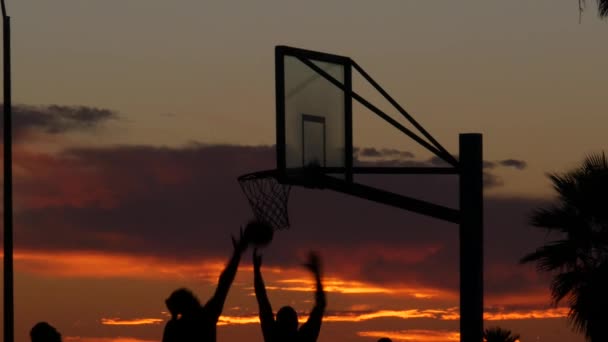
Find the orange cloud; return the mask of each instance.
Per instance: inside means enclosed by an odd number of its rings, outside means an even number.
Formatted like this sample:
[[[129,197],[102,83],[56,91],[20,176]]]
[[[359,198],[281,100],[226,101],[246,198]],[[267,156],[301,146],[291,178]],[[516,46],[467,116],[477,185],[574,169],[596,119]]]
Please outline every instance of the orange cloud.
[[[160,279],[193,278],[215,282],[225,266],[225,260],[207,260],[200,262],[173,262],[161,258],[81,251],[66,252],[26,251],[22,250],[14,253],[15,267],[18,271],[57,277],[86,277],[90,278],[125,277],[136,277],[146,279]],[[324,281],[324,290],[330,293],[353,294],[378,294],[404,296],[422,299],[440,298],[445,299],[457,299],[458,294],[438,289],[409,286],[393,287],[384,287],[358,281],[346,280],[335,277],[327,277]],[[299,269],[285,269],[274,267],[265,269],[265,273],[276,281],[269,279],[267,289],[273,291],[314,292],[315,284],[306,271]],[[249,265],[242,265],[241,271],[252,272],[253,268]],[[283,280],[279,277],[289,277]]]
[[[534,319],[540,319],[563,318],[568,316],[569,309],[564,307],[554,308],[542,310],[514,311],[508,312],[487,313],[489,312],[484,313],[484,320],[511,320]]]
[[[356,281],[344,280],[334,277],[329,277],[324,279],[323,283],[325,292],[347,294],[376,294],[399,295],[403,295],[421,299],[429,299],[439,297],[443,299],[455,299],[459,297],[455,294],[444,290],[418,287],[383,287],[362,282]],[[314,281],[304,278],[299,279],[284,279],[276,281],[279,285],[266,287],[271,290],[311,292],[315,290],[315,285]]]
[[[335,312],[326,314],[324,318],[324,322],[358,322],[371,320],[381,318],[395,318],[406,319],[427,318],[443,320],[449,320],[458,319],[457,307],[447,309],[437,309],[421,310],[417,309],[405,310],[383,310],[364,312]],[[110,318],[102,318],[101,321],[103,325],[145,325],[158,324],[162,323],[165,319],[155,318],[140,318],[132,319]],[[248,315],[222,315],[219,320],[218,325],[231,325],[254,324],[259,324],[259,318],[257,314],[250,314]],[[305,323],[309,317],[305,314],[300,313],[299,318],[300,323]]]
[[[155,318],[139,318],[131,319],[109,318],[102,318],[100,322],[104,325],[153,325],[162,323],[165,319]]]
[[[425,318],[446,321],[458,320],[460,318],[457,306],[456,307],[441,309],[421,309],[399,310],[383,310],[360,312],[347,311],[339,312],[331,312],[325,315],[324,322],[359,322],[372,320],[382,318],[395,318],[404,320]],[[568,308],[556,308],[556,309],[520,311],[506,311],[495,313],[484,313],[484,320],[513,320],[536,319],[546,319],[563,318],[567,316]],[[257,315],[230,316],[221,315],[219,324],[223,325],[240,324],[255,324],[260,322]],[[301,323],[307,321],[307,315],[299,315],[299,319]]]
[[[356,333],[360,336],[377,338],[386,337],[391,339],[396,342],[398,341],[407,342],[439,342],[460,341],[460,334],[456,331],[448,331],[442,330],[438,331],[430,330],[404,330],[402,331],[364,331]]]
[[[238,316],[226,316],[222,315],[219,320],[217,325],[223,326],[226,325],[232,325],[253,324],[259,324],[260,322],[258,315]],[[299,318],[301,324],[306,321],[301,319],[303,318]]]
[[[380,318],[395,318],[406,319],[427,318],[443,320],[452,320],[455,313],[457,314],[457,308],[449,308],[447,309],[438,309],[422,310],[418,309],[404,310],[381,310],[372,312],[358,313],[349,313],[347,312],[327,315],[324,319],[324,321],[337,322],[357,322],[370,320]]]
[[[151,340],[139,339],[131,337],[89,337],[71,336],[67,336],[62,339],[67,342],[159,342],[156,340]]]
[[[18,271],[57,277],[77,277],[96,278],[119,277],[135,277],[149,279],[202,278],[208,280],[215,281],[225,266],[225,261],[215,260],[207,260],[203,262],[181,263],[168,261],[158,258],[82,251],[76,252],[47,252],[17,251],[14,253],[15,269]]]
[[[56,277],[74,277],[97,278],[121,277],[149,279],[174,279],[187,278],[215,282],[225,265],[225,260],[207,260],[200,262],[180,263],[160,258],[135,256],[94,252],[36,252],[20,250],[14,254],[15,266],[17,271]],[[437,298],[449,301],[458,297],[454,294],[435,289],[408,287],[386,287],[332,277],[325,279],[325,288],[327,292],[355,295],[375,294],[390,296],[404,296],[420,298]],[[406,319],[417,318],[429,318],[443,320],[459,320],[458,308],[453,307],[432,310],[428,309],[361,311],[353,311],[327,316],[325,320],[340,322],[354,322],[385,317]],[[518,310],[501,309],[509,304],[527,303],[524,299],[541,297],[538,293],[522,294],[509,300],[503,298],[499,301],[506,305],[497,305],[498,310],[489,310],[484,315],[485,320],[511,320],[560,318],[567,317],[568,308],[561,308]],[[305,271],[297,269],[268,268],[268,290],[314,292],[314,283]],[[257,322],[257,317],[224,316],[223,324],[248,324]],[[106,319],[105,325],[123,325],[156,324],[150,321]],[[252,272],[251,265],[241,266],[241,271]]]
[[[527,305],[533,305],[546,306],[550,301],[550,292],[548,287],[538,289],[526,291],[527,292],[504,293],[493,295],[489,294],[484,297],[484,302],[489,306],[505,306],[516,303],[524,303]]]
[[[429,309],[423,310],[419,309],[403,310],[382,310],[366,312],[329,312],[324,318],[324,322],[357,323],[383,318],[394,318],[406,320],[423,318],[447,321],[459,319],[458,308],[454,307],[445,309]],[[390,338],[394,341],[411,342],[444,342],[459,341],[459,333],[455,331],[437,330],[417,330],[390,331],[363,331],[356,333],[362,337],[371,337],[375,338],[386,337]],[[497,313],[485,313],[484,320],[513,320],[559,318],[565,317],[568,310],[564,308],[557,309],[503,312]],[[102,325],[120,325],[124,326],[145,325],[160,325],[164,320],[160,318],[136,318],[132,319],[110,318],[101,318]],[[259,324],[259,318],[257,314],[249,314],[245,315],[222,315],[218,322],[218,326],[226,326]],[[128,337],[105,338],[85,337],[68,337],[64,340],[71,342],[151,342],[144,340]],[[304,314],[299,314],[299,323],[304,323],[309,318]]]

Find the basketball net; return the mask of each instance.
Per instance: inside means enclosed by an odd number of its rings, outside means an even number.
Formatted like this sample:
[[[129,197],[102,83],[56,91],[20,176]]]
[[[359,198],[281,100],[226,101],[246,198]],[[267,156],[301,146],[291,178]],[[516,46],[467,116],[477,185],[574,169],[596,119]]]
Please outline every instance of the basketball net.
[[[256,219],[270,225],[274,230],[281,230],[289,228],[288,206],[288,201],[291,185],[287,184],[281,184],[276,178],[274,173],[265,171],[247,174],[239,177],[238,181],[243,192],[248,200]]]

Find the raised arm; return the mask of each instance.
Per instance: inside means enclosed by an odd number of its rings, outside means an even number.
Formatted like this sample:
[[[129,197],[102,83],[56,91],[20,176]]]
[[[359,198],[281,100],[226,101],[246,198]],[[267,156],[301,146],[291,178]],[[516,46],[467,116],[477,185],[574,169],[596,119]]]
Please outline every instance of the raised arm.
[[[316,287],[315,298],[315,304],[307,321],[300,329],[300,336],[305,335],[309,337],[305,340],[313,341],[317,340],[321,327],[322,320],[326,306],[326,298],[321,279],[321,270],[320,259],[317,254],[311,252],[309,256],[309,260],[304,266],[311,271],[315,278]]]
[[[219,277],[218,284],[215,293],[205,306],[209,313],[217,320],[221,314],[228,293],[236,274],[242,253],[246,250],[248,244],[247,240],[243,238],[243,232],[241,229],[239,239],[237,240],[232,236],[233,249],[234,247],[233,253],[227,265]]]
[[[254,286],[259,309],[259,315],[261,326],[265,341],[271,341],[272,337],[271,337],[274,325],[274,316],[270,302],[267,295],[264,282],[262,277],[261,270],[262,256],[257,254],[257,249],[255,249],[253,253],[254,275]]]

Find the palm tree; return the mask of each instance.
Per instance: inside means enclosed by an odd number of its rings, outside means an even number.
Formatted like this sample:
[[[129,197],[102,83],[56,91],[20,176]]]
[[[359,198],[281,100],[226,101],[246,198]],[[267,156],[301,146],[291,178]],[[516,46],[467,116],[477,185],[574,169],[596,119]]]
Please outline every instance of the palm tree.
[[[608,0],[598,0],[598,4],[600,16],[604,17],[608,16]]]
[[[539,272],[547,272],[553,276],[550,288],[553,303],[556,307],[560,302],[565,301],[570,308],[568,316],[575,331],[584,333],[588,341],[595,342],[608,341],[608,187],[608,163],[604,153],[587,156],[579,168],[563,174],[550,174],[549,176],[558,195],[558,201],[551,206],[535,210],[531,217],[531,224],[546,231],[547,235],[556,238],[521,259],[521,263],[535,262]]]
[[[498,327],[492,327],[484,330],[484,342],[519,342],[520,334],[514,334],[509,330]]]
[[[597,0],[598,8],[598,13],[600,17],[608,17],[608,0]],[[586,0],[579,0],[579,11],[582,12],[584,8]]]

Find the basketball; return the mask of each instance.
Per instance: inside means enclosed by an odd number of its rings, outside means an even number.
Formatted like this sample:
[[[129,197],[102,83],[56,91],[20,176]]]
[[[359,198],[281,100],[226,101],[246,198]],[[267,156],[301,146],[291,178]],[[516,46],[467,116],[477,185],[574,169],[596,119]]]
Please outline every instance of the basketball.
[[[274,230],[270,225],[262,221],[256,220],[252,220],[246,225],[244,232],[244,238],[251,243],[258,247],[262,247],[268,245],[272,241]]]

